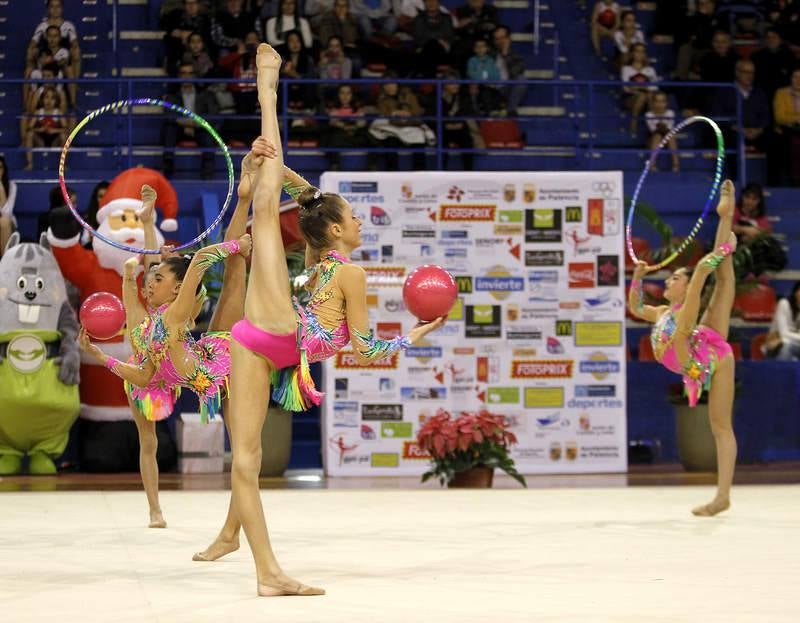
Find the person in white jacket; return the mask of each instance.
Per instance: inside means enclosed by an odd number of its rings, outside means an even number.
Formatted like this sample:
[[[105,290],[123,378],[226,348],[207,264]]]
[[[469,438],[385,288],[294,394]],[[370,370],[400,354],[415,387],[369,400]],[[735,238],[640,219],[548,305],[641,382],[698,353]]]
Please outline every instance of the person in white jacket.
[[[773,318],[770,332],[777,332],[780,336],[782,343],[775,358],[784,361],[793,361],[800,360],[800,329],[799,325],[800,305],[800,282],[796,282],[789,297],[781,299],[778,303]]]

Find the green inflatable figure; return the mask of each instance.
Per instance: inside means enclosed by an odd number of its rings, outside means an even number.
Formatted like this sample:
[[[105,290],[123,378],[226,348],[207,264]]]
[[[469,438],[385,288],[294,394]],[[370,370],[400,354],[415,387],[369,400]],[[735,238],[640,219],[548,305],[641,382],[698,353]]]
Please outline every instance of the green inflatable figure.
[[[29,455],[29,473],[34,474],[56,474],[56,466],[52,460],[62,454],[68,441],[69,430],[79,414],[80,403],[78,390],[80,355],[77,343],[78,321],[69,304],[64,280],[44,234],[38,243],[19,243],[19,233],[13,233],[0,262],[0,475],[9,475],[21,472],[23,455]]]

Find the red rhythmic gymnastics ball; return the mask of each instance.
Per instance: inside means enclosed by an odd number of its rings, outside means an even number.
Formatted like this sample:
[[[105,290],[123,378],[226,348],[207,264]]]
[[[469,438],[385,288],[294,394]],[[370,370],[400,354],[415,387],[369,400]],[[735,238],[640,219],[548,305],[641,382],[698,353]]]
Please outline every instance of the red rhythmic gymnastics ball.
[[[101,340],[107,340],[119,335],[125,323],[125,310],[119,298],[110,292],[97,292],[86,298],[79,311],[79,319],[81,324],[91,337]]]
[[[403,299],[406,307],[415,317],[424,322],[432,321],[449,313],[457,299],[457,287],[453,277],[448,271],[438,266],[425,264],[416,269],[406,278],[403,288]]]

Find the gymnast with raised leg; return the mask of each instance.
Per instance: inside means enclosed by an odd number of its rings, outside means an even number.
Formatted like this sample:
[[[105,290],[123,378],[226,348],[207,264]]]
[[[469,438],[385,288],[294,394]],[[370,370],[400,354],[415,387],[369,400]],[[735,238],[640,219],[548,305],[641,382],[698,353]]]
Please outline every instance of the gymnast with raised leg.
[[[123,289],[130,338],[135,354],[127,364],[106,356],[101,349],[91,344],[84,331],[80,337],[82,349],[100,360],[124,380],[140,436],[140,471],[150,507],[151,527],[166,527],[158,500],[158,468],[155,459],[156,447],[155,422],[170,416],[182,386],[198,393],[203,418],[214,417],[226,400],[230,369],[230,328],[243,314],[246,279],[245,257],[249,254],[251,243],[249,235],[245,235],[248,212],[256,180],[255,173],[265,157],[274,157],[274,150],[267,146],[260,151],[252,151],[243,159],[237,206],[226,231],[225,242],[201,249],[194,257],[172,255],[161,261],[155,270],[147,270],[145,296],[149,310],[139,304],[133,277],[136,266],[135,258],[125,266],[126,283]],[[188,332],[203,304],[204,290],[201,284],[202,275],[212,264],[225,260],[221,295],[207,333],[196,343]],[[145,219],[155,201],[155,192],[148,188],[143,190]]]
[[[710,425],[717,446],[718,486],[716,495],[711,502],[693,509],[692,514],[699,516],[713,516],[730,508],[730,494],[736,462],[737,447],[732,424],[735,363],[731,347],[727,342],[731,312],[735,293],[735,278],[731,256],[736,246],[736,237],[731,231],[734,208],[734,185],[729,179],[722,184],[717,211],[719,218],[714,251],[703,258],[694,269],[679,268],[666,279],[664,296],[671,305],[654,307],[643,304],[642,276],[653,269],[644,262],[638,262],[634,271],[629,296],[629,307],[636,316],[654,324],[651,334],[654,356],[668,369],[683,376],[684,387],[691,406],[695,406],[703,391],[708,391]],[[716,270],[716,281],[710,302],[698,324],[702,293],[707,277]]]
[[[292,410],[302,410],[322,399],[309,373],[308,364],[328,358],[352,342],[355,357],[366,363],[379,360],[407,347],[443,324],[443,318],[414,328],[407,335],[387,341],[376,339],[369,328],[366,298],[366,275],[362,268],[349,262],[349,254],[360,245],[360,221],[354,216],[351,206],[338,195],[320,192],[295,175],[290,190],[298,201],[300,226],[307,245],[307,263],[317,263],[310,285],[313,293],[305,310],[293,304],[279,221],[280,194],[285,175],[276,110],[280,57],[268,44],[260,44],[257,53],[257,82],[262,121],[260,140],[277,148],[277,158],[266,159],[258,171],[259,180],[254,194],[252,231],[254,246],[243,319],[233,326],[231,352],[232,364],[229,425],[232,435],[232,498],[254,556],[259,596],[324,595],[324,590],[305,585],[287,576],[279,565],[270,545],[258,484],[261,455],[261,431],[267,411],[271,384],[276,401]]]

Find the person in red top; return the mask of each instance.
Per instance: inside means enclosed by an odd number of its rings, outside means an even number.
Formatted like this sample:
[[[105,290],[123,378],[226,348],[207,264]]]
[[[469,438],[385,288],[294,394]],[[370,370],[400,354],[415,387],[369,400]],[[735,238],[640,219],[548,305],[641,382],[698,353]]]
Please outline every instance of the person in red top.
[[[768,234],[772,232],[772,227],[767,217],[763,188],[758,183],[750,183],[743,189],[740,202],[735,209],[732,230],[747,244],[761,234]]]

